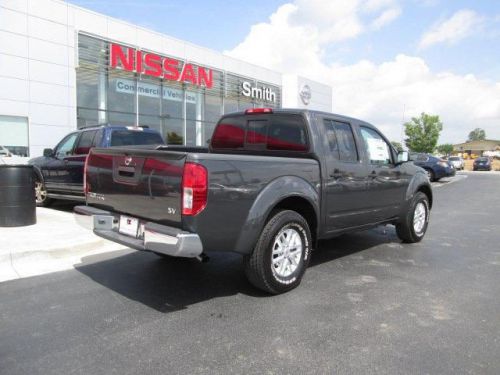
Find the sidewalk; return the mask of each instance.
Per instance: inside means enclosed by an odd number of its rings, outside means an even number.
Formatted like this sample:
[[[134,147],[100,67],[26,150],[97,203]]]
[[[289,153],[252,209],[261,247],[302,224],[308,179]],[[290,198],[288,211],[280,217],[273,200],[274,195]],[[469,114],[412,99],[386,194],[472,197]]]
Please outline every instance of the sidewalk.
[[[123,249],[123,246],[104,240],[78,225],[73,218],[73,213],[50,208],[37,208],[37,224],[25,227],[5,228],[0,226],[0,282],[13,279],[31,276],[68,269],[79,263],[83,257],[116,250]]]

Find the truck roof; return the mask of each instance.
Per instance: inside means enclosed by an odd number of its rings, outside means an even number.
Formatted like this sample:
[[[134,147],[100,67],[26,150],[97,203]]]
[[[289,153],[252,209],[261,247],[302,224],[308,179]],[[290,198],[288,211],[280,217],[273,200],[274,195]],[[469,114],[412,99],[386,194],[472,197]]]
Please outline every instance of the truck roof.
[[[300,114],[309,115],[307,114],[316,115],[324,115],[328,116],[333,117],[340,120],[344,120],[348,122],[355,122],[372,127],[373,125],[365,121],[356,118],[334,113],[323,111],[306,109],[290,108],[272,108],[272,113],[281,114],[279,113],[294,114]],[[237,112],[233,112],[225,114],[222,117],[238,115],[245,115],[245,111],[239,111]]]

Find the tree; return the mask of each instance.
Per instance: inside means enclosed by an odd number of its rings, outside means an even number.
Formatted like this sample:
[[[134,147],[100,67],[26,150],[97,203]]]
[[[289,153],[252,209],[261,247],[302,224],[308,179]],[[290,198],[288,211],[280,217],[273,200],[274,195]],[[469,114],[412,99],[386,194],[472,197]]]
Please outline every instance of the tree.
[[[391,143],[394,147],[396,150],[396,151],[400,152],[403,151],[403,148],[401,143],[396,141],[391,141]]]
[[[437,151],[441,154],[448,156],[453,152],[453,145],[451,144],[442,144],[437,147]]]
[[[477,128],[475,129],[469,133],[467,142],[468,141],[472,141],[485,140],[486,136],[485,132],[484,130],[480,128]]]
[[[420,117],[412,117],[411,121],[404,124],[406,137],[405,143],[409,150],[413,152],[432,153],[436,147],[440,132],[442,131],[443,126],[438,115],[430,115],[425,113],[421,113]]]
[[[167,135],[167,142],[168,144],[181,145],[183,144],[183,137],[179,135],[175,132],[168,132]]]

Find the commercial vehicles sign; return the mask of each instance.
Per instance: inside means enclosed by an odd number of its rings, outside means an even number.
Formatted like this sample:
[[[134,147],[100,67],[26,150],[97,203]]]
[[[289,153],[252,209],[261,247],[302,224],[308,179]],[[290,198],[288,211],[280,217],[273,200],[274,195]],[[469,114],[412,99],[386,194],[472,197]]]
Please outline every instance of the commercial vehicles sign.
[[[157,98],[161,96],[164,99],[173,101],[182,102],[184,96],[187,103],[195,104],[197,101],[197,93],[193,92],[179,90],[177,89],[165,87],[161,88],[160,86],[143,82],[137,82],[137,88],[135,81],[123,79],[115,79],[115,88],[116,92],[127,94],[135,94],[137,89],[139,95]]]
[[[110,53],[109,64],[112,68],[118,68],[132,72],[151,76],[168,80],[189,83],[196,86],[202,86],[209,89],[213,87],[213,72],[211,69],[195,65],[173,58],[161,56],[157,54],[119,45],[111,42],[109,46]]]

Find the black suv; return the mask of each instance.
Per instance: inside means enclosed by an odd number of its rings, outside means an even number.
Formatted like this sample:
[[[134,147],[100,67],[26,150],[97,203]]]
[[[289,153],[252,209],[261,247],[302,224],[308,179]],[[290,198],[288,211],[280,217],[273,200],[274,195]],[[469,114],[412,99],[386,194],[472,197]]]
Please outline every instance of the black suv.
[[[84,201],[83,180],[83,170],[86,157],[92,147],[106,148],[113,146],[122,146],[164,144],[162,137],[157,131],[141,127],[131,127],[112,125],[104,125],[96,127],[85,128],[73,132],[64,137],[53,149],[44,149],[43,156],[31,159],[28,163],[34,166],[35,178],[36,201],[38,206],[46,206],[54,199]]]

